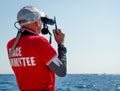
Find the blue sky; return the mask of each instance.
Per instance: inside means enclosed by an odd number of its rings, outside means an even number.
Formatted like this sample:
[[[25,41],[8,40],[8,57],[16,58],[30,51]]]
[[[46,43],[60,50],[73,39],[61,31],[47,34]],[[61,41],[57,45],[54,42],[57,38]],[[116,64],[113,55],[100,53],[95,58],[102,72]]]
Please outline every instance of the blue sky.
[[[0,50],[1,48],[0,57],[0,73],[12,73],[7,55],[6,46],[8,40],[15,36],[16,36],[17,30],[18,29],[15,29],[13,25],[16,20],[16,16],[18,11],[24,6],[28,5],[32,5],[38,7],[40,10],[45,12],[48,16],[52,17],[56,16],[57,20],[58,27],[62,29],[65,33],[66,34],[65,45],[68,49],[67,58],[68,73],[101,73],[116,74],[120,74],[120,0],[2,0],[0,4],[0,12],[1,10],[0,17],[0,26],[1,24],[0,29],[1,30],[0,35]],[[52,44],[56,49],[56,43],[55,45],[54,39]],[[50,26],[50,30],[51,29],[55,28],[52,26]]]

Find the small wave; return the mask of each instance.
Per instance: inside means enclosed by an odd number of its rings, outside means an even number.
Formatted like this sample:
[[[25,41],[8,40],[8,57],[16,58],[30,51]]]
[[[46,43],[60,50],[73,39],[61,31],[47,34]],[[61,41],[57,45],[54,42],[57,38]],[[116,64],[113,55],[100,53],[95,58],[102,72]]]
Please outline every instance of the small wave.
[[[120,86],[119,86],[115,89],[118,91],[120,91]]]
[[[78,84],[80,85],[76,85],[75,88],[81,89],[88,88],[88,89],[93,87],[93,85],[85,84]]]

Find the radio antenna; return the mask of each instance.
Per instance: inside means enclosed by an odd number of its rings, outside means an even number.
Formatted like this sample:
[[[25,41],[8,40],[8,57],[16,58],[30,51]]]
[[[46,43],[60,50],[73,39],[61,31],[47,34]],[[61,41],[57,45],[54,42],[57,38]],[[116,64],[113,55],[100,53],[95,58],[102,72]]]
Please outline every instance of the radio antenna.
[[[54,15],[55,26],[55,30],[57,30],[57,28],[56,17]]]

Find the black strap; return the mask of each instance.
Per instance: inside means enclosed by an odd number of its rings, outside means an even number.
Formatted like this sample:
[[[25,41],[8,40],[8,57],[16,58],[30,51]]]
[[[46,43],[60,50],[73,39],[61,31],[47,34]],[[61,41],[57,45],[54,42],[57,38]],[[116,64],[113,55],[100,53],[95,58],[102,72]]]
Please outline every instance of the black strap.
[[[31,35],[35,35],[35,34],[29,31],[25,30],[24,31],[21,36]]]

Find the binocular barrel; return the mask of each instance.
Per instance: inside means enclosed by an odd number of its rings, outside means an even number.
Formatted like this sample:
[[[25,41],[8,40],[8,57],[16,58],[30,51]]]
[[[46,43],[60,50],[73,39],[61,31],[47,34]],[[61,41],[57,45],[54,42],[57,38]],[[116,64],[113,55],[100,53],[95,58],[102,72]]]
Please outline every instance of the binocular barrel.
[[[41,17],[41,21],[46,24],[53,25],[55,24],[55,20],[51,18],[45,17]]]

